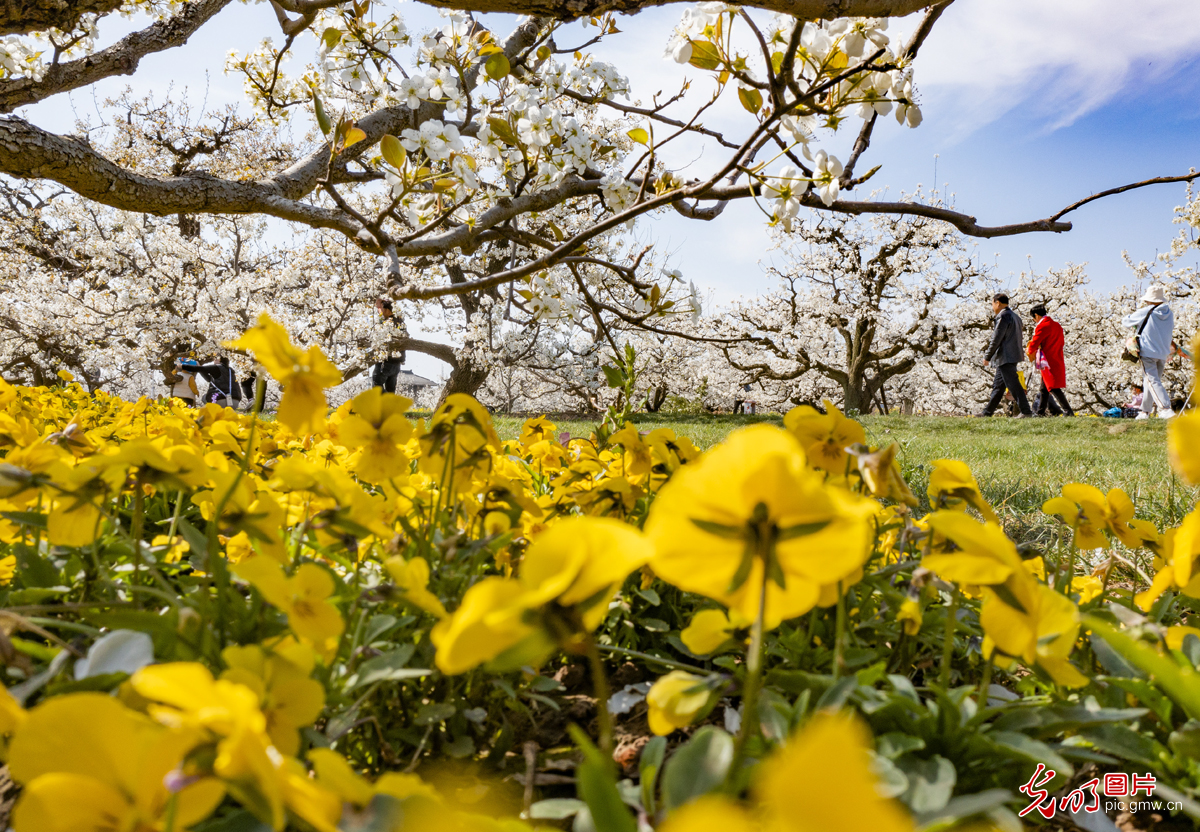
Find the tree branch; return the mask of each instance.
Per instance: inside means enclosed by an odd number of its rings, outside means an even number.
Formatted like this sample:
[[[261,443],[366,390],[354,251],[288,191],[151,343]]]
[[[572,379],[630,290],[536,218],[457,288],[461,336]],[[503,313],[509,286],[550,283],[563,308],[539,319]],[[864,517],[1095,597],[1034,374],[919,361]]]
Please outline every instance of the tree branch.
[[[569,0],[565,2],[558,0],[419,0],[425,4],[441,8],[482,13],[506,13],[568,20],[610,12],[635,13],[643,9],[685,1],[681,0]],[[902,17],[932,5],[931,0],[753,0],[746,5],[797,17],[802,20],[831,19],[842,17]]]
[[[9,113],[19,107],[37,102],[56,94],[89,85],[107,77],[134,74],[142,57],[179,46],[216,14],[229,4],[232,0],[196,0],[183,6],[183,10],[172,18],[157,22],[140,31],[132,33],[106,49],[76,60],[50,66],[40,82],[27,77],[0,81],[0,112]],[[13,0],[5,0],[11,8]]]

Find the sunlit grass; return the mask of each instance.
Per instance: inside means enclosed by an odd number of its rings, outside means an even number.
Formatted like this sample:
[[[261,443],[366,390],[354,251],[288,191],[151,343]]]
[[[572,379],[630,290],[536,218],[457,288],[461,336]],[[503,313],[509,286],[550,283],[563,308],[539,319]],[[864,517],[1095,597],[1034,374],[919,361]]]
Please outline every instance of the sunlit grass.
[[[1041,512],[1042,504],[1071,482],[1087,482],[1105,491],[1118,486],[1131,495],[1140,516],[1162,526],[1177,524],[1200,495],[1174,477],[1166,457],[1165,424],[1161,419],[1141,422],[1087,417],[1026,420],[937,417],[870,416],[861,418],[872,446],[899,442],[901,467],[913,490],[923,498],[932,461],[950,457],[966,462],[976,475],[985,496],[1003,516],[1007,529],[1016,539],[1046,545],[1056,540],[1059,523]],[[635,419],[643,431],[665,426],[691,438],[700,448],[708,448],[736,428],[761,421],[781,422],[779,415],[673,417],[640,413]],[[596,424],[590,421],[568,420],[556,422],[560,430],[575,436],[587,436]],[[501,436],[516,437],[523,419],[502,416],[495,419]]]

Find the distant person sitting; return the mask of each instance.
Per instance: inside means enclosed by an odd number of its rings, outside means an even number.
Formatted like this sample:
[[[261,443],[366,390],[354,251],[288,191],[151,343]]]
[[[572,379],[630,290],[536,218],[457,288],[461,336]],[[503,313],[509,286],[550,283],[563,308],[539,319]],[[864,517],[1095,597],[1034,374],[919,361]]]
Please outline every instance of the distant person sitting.
[[[1140,384],[1134,384],[1132,387],[1132,393],[1130,401],[1123,406],[1123,416],[1127,418],[1135,418],[1141,412],[1144,399],[1144,387]]]
[[[1018,419],[1033,417],[1024,386],[1019,379],[1017,366],[1023,357],[1023,327],[1020,317],[1009,308],[1009,297],[1005,294],[999,293],[993,296],[994,330],[983,360],[984,367],[989,367],[994,360],[996,365],[991,396],[987,406],[978,415],[982,417],[991,417],[1000,404],[1007,390],[1019,409]]]
[[[1134,418],[1140,413],[1144,395],[1144,391],[1142,385],[1138,384],[1133,384],[1132,389],[1131,398],[1129,402],[1122,405],[1114,406],[1104,411],[1102,416],[1113,418]]]
[[[214,403],[222,407],[236,407],[242,397],[242,390],[230,365],[228,357],[222,356],[215,361],[201,366],[197,369],[209,382],[209,386],[205,392],[204,401]]]
[[[405,352],[401,351],[398,356],[389,355],[382,360],[372,365],[370,371],[370,381],[372,386],[382,388],[384,392],[395,393],[398,379],[405,359]],[[376,307],[380,314],[382,323],[396,323],[391,302],[383,299],[376,299]]]

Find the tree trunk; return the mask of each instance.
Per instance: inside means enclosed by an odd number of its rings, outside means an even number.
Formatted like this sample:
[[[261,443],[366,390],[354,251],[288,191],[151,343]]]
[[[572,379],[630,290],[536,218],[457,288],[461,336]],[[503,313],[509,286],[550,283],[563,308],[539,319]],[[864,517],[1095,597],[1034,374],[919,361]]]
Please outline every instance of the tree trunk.
[[[489,373],[488,369],[475,366],[470,361],[459,361],[453,368],[445,385],[438,403],[439,408],[449,395],[457,393],[462,393],[474,396],[479,389],[487,380]]]
[[[861,383],[846,382],[842,384],[844,397],[843,411],[848,414],[855,412],[859,414],[868,413],[872,405],[872,393]]]

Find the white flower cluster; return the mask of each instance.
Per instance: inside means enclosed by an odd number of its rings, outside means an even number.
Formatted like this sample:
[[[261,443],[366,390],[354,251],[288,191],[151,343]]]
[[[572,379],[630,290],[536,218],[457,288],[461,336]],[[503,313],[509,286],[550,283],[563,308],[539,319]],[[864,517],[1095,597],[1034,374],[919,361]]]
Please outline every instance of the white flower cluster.
[[[41,51],[35,51],[25,38],[10,36],[0,41],[0,78],[12,78],[25,77],[37,82],[41,80],[46,69]]]

